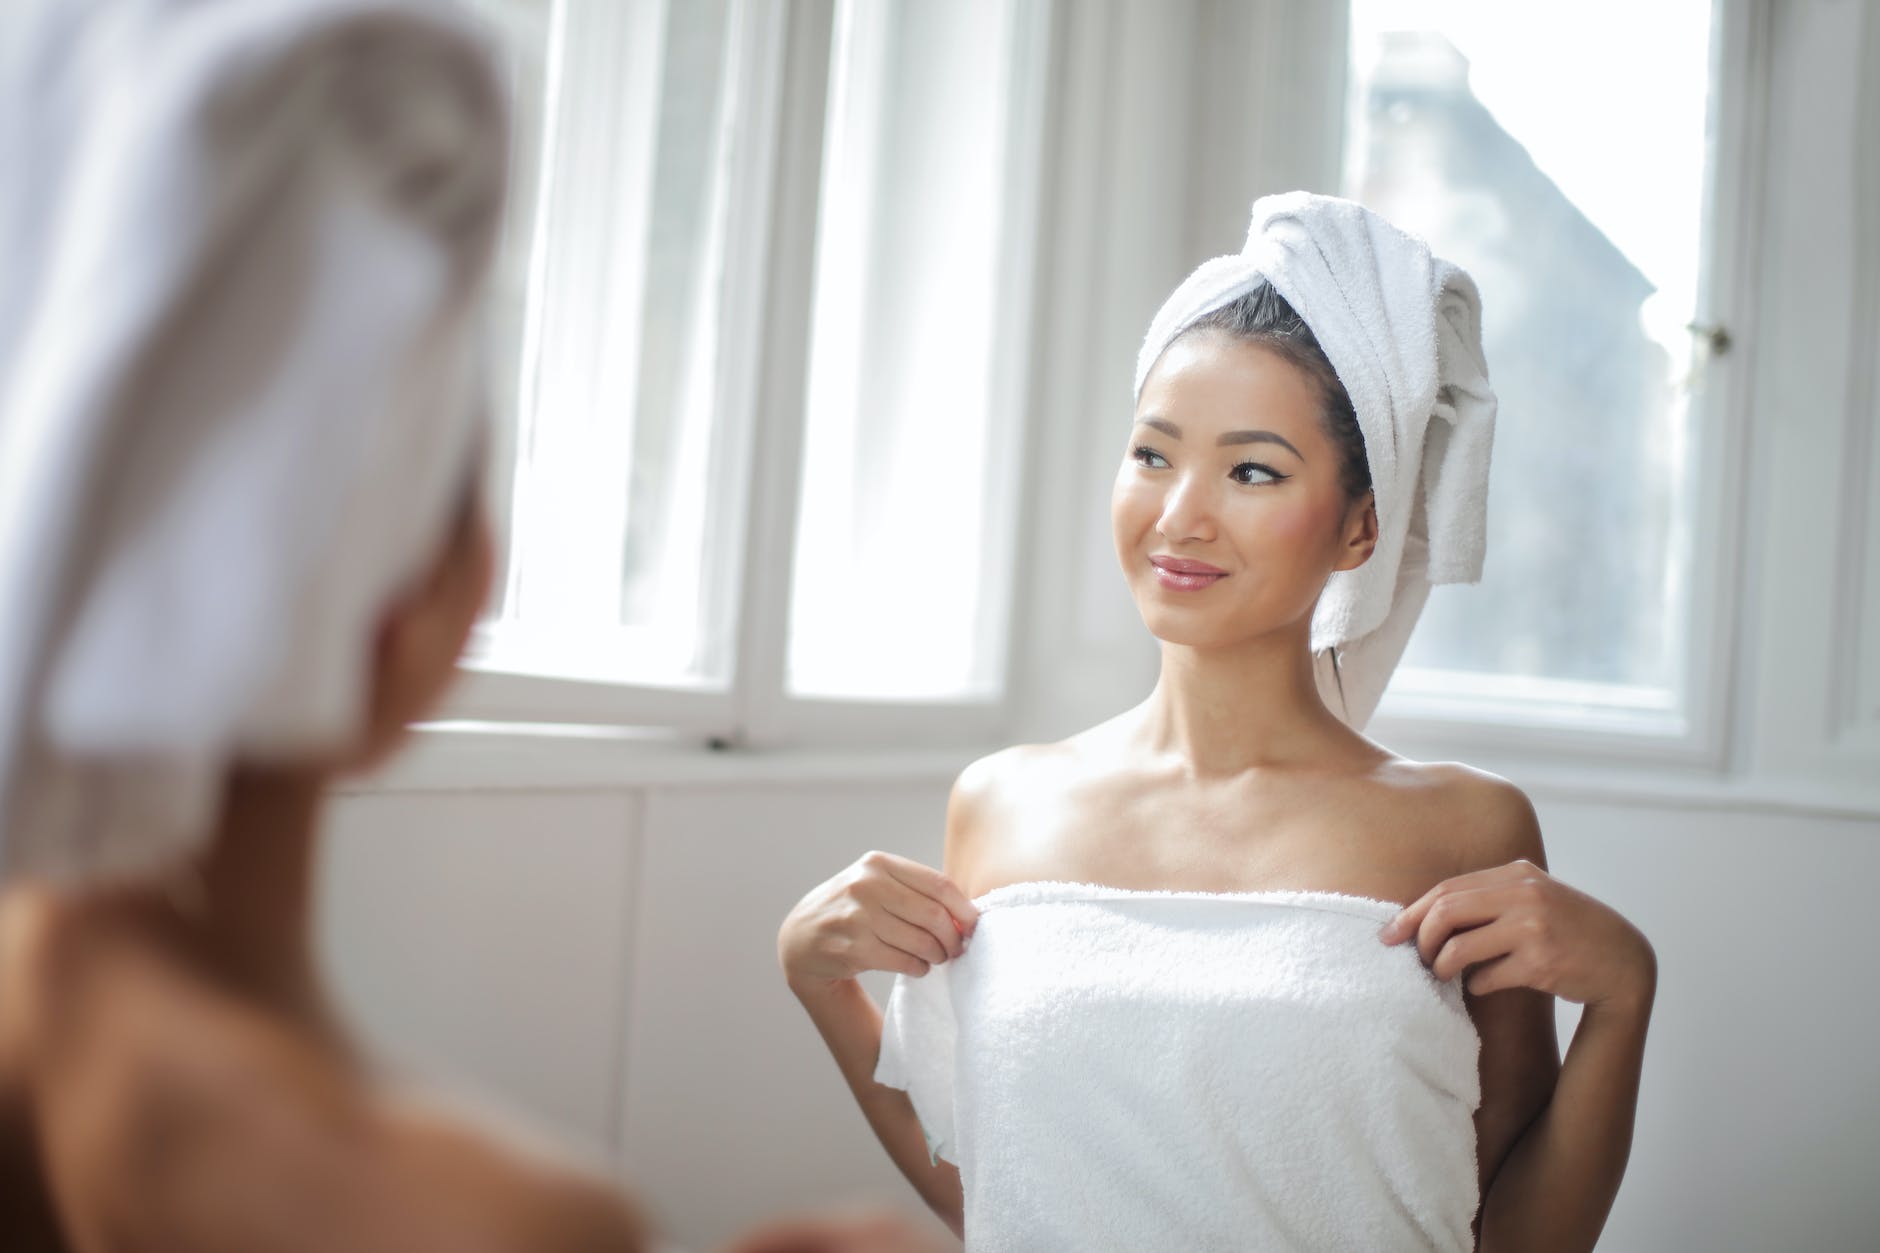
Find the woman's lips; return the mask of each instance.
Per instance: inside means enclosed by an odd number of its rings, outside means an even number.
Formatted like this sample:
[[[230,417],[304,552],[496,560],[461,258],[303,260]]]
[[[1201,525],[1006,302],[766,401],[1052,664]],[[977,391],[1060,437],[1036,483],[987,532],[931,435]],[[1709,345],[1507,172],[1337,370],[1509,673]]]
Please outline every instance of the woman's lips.
[[[1176,590],[1197,590],[1208,587],[1226,577],[1224,574],[1187,574],[1157,566],[1157,578],[1161,586]]]
[[[1156,556],[1151,558],[1160,585],[1173,590],[1199,590],[1210,586],[1226,576],[1226,572],[1207,563],[1194,560]]]

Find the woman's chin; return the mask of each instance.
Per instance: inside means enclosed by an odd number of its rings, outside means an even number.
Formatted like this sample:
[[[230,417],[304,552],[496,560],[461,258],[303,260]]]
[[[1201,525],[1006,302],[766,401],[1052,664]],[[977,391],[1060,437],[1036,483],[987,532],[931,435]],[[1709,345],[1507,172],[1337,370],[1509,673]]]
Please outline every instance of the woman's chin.
[[[1203,648],[1218,647],[1231,641],[1220,623],[1210,620],[1208,616],[1171,612],[1165,608],[1152,606],[1145,609],[1141,614],[1145,626],[1154,637],[1164,643]]]

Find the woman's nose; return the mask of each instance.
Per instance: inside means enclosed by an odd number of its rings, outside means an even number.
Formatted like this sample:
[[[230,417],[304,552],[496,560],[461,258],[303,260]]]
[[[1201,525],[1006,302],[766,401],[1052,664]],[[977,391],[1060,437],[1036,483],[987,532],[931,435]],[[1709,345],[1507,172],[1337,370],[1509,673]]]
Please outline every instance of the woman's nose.
[[[1188,540],[1206,541],[1215,538],[1215,505],[1210,487],[1196,476],[1180,476],[1172,483],[1157,523],[1158,533],[1169,542],[1176,543]]]

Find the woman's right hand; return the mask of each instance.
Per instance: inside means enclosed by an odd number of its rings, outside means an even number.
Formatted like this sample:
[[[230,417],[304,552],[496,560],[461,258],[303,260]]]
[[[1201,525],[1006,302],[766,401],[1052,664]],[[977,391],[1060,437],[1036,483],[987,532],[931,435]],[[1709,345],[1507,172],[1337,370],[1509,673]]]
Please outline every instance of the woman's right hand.
[[[805,895],[785,918],[778,936],[779,961],[791,986],[799,992],[848,980],[866,970],[885,970],[917,976],[925,974],[931,966],[960,955],[977,922],[978,909],[948,877],[935,869],[893,854],[873,850]]]

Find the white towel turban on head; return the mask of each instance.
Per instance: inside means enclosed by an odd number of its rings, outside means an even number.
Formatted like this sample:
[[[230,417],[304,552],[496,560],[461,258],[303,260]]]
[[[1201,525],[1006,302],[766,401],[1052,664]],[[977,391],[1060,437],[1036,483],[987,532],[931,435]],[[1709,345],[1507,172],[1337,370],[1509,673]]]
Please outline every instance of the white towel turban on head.
[[[0,872],[85,880],[160,869],[203,843],[231,763],[338,749],[363,729],[375,622],[435,557],[473,474],[480,419],[478,292],[491,255],[505,178],[507,110],[490,49],[450,6],[418,0],[84,0],[8,0],[0,64],[0,412]]]
[[[1206,261],[1177,288],[1154,317],[1139,354],[1134,377],[1137,401],[1150,370],[1171,341],[1187,326],[1267,281],[1308,325],[1353,401],[1366,448],[1379,527],[1377,547],[1362,567],[1332,573],[1313,615],[1310,644],[1328,705],[1357,730],[1367,725],[1424,605],[1431,583],[1479,582],[1483,566],[1489,464],[1497,402],[1488,378],[1482,343],[1479,293],[1471,276],[1458,266],[1433,255],[1427,243],[1357,202],[1302,190],[1258,198],[1243,252]],[[1337,650],[1336,670],[1327,660]]]

